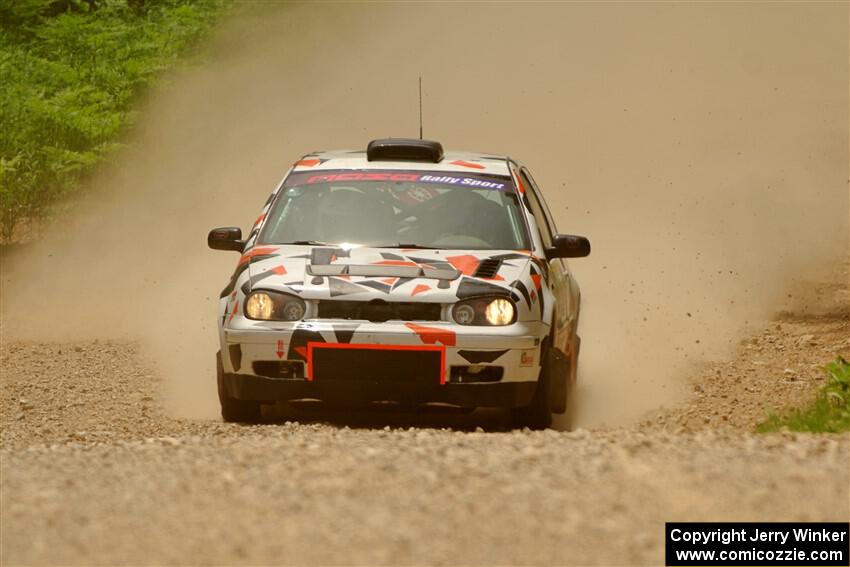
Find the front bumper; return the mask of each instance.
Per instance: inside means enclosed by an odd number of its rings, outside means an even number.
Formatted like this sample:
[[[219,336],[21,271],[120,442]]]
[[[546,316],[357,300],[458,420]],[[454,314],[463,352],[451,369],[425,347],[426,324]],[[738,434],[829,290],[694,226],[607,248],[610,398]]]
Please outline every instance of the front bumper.
[[[326,320],[312,320],[293,323],[251,321],[238,317],[222,329],[221,337],[224,372],[241,375],[265,375],[256,370],[256,363],[291,361],[302,361],[305,365],[305,376],[312,378],[309,358],[312,347],[337,345],[341,347],[368,345],[375,348],[439,349],[443,353],[442,368],[443,381],[452,374],[452,368],[474,365],[502,367],[503,374],[499,382],[536,382],[539,374],[539,355],[542,342],[549,332],[549,326],[539,322],[519,322],[503,327],[468,327],[442,322],[431,322],[419,324],[399,322],[376,323]],[[234,347],[238,347],[238,357],[233,356]]]
[[[314,399],[330,402],[351,403],[365,403],[375,401],[391,401],[413,405],[428,403],[444,403],[464,407],[493,407],[508,408],[526,406],[530,403],[536,387],[536,382],[515,382],[476,384],[455,384],[431,385],[343,380],[310,382],[299,379],[274,379],[251,375],[225,373],[223,377],[223,385],[228,396],[235,399],[265,402]]]
[[[441,322],[416,324],[400,322],[380,323],[316,320],[291,323],[250,321],[237,317],[221,330],[224,385],[230,397],[243,400],[266,401],[306,399],[353,401],[375,401],[388,400],[414,404],[437,402],[469,407],[515,407],[529,404],[536,387],[540,369],[540,349],[550,327],[538,322],[520,322],[504,327],[467,327]],[[267,372],[269,367],[291,364],[297,372]],[[323,373],[321,360],[326,360]]]

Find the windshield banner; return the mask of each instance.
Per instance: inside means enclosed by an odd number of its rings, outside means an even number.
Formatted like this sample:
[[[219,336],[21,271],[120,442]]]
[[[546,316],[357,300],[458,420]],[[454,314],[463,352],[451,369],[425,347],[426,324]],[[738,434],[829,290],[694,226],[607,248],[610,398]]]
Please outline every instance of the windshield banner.
[[[324,183],[357,182],[401,182],[425,184],[443,186],[464,186],[476,189],[487,189],[501,191],[511,190],[512,185],[509,178],[491,175],[472,174],[448,172],[401,171],[397,170],[385,171],[371,171],[331,170],[324,172],[298,172],[290,174],[286,180],[284,186],[290,187]]]

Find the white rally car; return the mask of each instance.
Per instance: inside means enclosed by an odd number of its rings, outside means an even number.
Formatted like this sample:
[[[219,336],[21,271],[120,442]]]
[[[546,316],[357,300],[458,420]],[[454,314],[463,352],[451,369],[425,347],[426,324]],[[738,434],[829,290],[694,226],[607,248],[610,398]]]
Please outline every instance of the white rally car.
[[[246,240],[238,228],[217,228],[208,233],[209,247],[242,253],[234,273],[221,295],[219,317],[218,389],[224,421],[258,420],[262,404],[304,399],[352,402],[393,401],[408,405],[439,403],[471,408],[482,406],[511,408],[516,427],[548,428],[554,413],[565,413],[574,381],[580,342],[577,333],[580,299],[579,288],[563,258],[588,256],[591,246],[585,237],[558,234],[538,187],[526,168],[510,158],[472,153],[444,152],[440,143],[424,140],[389,139],[372,141],[366,150],[310,153],[297,161],[269,198]]]

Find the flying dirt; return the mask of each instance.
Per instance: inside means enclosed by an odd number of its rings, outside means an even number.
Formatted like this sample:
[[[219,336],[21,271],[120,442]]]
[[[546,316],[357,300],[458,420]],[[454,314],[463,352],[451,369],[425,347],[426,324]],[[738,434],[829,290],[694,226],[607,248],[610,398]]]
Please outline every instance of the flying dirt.
[[[247,3],[208,45],[207,63],[175,73],[144,102],[139,119],[113,163],[94,174],[88,191],[34,241],[10,247],[2,256],[2,563],[283,562],[455,563],[529,562],[601,564],[659,562],[665,520],[848,520],[848,437],[750,436],[752,425],[773,408],[804,399],[817,389],[818,365],[847,353],[848,159],[848,5],[652,4],[271,5]],[[588,235],[594,255],[570,264],[582,288],[578,432],[503,432],[501,416],[337,416],[319,420],[300,414],[249,427],[220,424],[215,390],[216,300],[238,257],[206,249],[206,231],[216,226],[252,226],[257,209],[293,161],[314,149],[363,149],[370,139],[418,135],[418,77],[423,77],[424,135],[453,150],[471,149],[514,156],[532,168],[562,232]],[[772,378],[739,343],[771,326],[783,349],[758,352],[796,372],[798,385],[753,391],[748,380]],[[693,381],[719,367],[727,377],[694,402]],[[823,318],[810,323],[772,319],[780,312]],[[469,527],[484,517],[498,518],[485,536]],[[720,396],[734,386],[740,405]],[[796,339],[817,332],[816,347]]]

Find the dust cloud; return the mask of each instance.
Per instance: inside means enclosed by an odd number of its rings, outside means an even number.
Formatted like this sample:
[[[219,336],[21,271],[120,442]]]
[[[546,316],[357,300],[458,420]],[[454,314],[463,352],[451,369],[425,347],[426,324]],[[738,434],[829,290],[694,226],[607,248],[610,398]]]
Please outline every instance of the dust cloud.
[[[373,137],[417,135],[417,77],[424,78],[424,134],[451,148],[508,154],[527,164],[542,187],[561,231],[587,235],[594,245],[591,257],[570,262],[583,289],[580,426],[625,423],[656,407],[677,402],[692,365],[725,356],[746,329],[800,300],[789,288],[848,258],[848,4],[549,4],[244,4],[242,12],[211,41],[208,65],[174,74],[145,104],[138,123],[114,163],[97,171],[87,196],[73,204],[74,215],[58,220],[45,238],[4,257],[1,324],[4,340],[132,339],[141,341],[166,378],[169,405],[178,416],[215,417],[213,353],[217,350],[216,303],[237,256],[205,248],[207,229],[230,224],[248,230],[270,190],[293,161],[311,149],[362,148]]]

